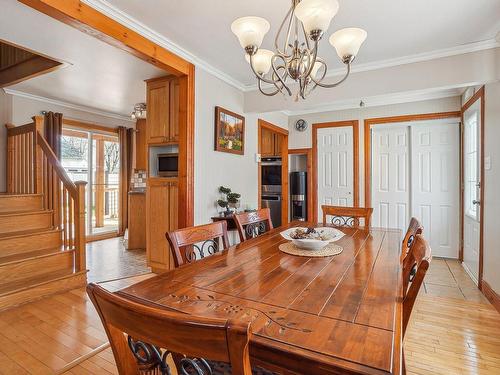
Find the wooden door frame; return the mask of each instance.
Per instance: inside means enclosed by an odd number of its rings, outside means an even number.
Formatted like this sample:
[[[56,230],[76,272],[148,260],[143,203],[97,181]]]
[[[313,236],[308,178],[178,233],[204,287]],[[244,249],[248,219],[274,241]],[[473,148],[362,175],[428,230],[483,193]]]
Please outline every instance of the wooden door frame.
[[[344,120],[346,121],[341,121],[318,123],[313,124],[312,131],[313,171],[313,221],[316,223],[318,215],[318,171],[317,173],[318,160],[317,139],[318,129],[340,127],[352,127],[353,135],[353,204],[355,208],[359,206],[359,120]]]
[[[194,225],[194,123],[195,101],[195,68],[193,64],[102,13],[79,0],[17,0],[22,3],[51,17],[118,48],[164,70],[169,74],[179,77],[179,108],[179,163],[179,205],[178,216],[180,228]]]
[[[307,183],[307,216],[306,220],[313,223],[313,178],[312,173],[313,166],[313,148],[300,148],[298,149],[289,149],[288,152],[289,155],[306,155],[307,161],[306,160]]]
[[[484,146],[485,118],[485,89],[484,84],[480,89],[476,91],[472,97],[462,106],[460,114],[461,116],[460,155],[461,164],[460,171],[461,180],[460,183],[461,188],[460,197],[461,208],[460,229],[460,236],[459,259],[463,263],[464,229],[464,207],[463,203],[464,199],[464,129],[463,115],[466,110],[479,100],[481,101],[480,104],[481,119],[480,126],[480,166],[480,210],[479,217],[480,223],[479,256],[478,286],[480,290],[483,290],[483,250],[484,243],[483,239],[484,221],[484,192],[485,170],[484,159],[485,155]]]
[[[262,129],[265,128],[283,136],[284,143],[281,147],[282,169],[282,225],[283,225],[289,222],[289,209],[288,172],[288,141],[289,131],[262,119],[258,119],[258,152],[260,155],[261,149]],[[261,208],[261,164],[259,161],[258,166],[258,207]]]
[[[364,196],[365,198],[364,207],[371,207],[372,203],[371,197],[372,177],[371,169],[372,163],[371,130],[373,125],[392,124],[404,122],[413,122],[431,120],[436,120],[450,118],[461,118],[461,111],[453,111],[451,112],[444,112],[396,116],[364,119]]]

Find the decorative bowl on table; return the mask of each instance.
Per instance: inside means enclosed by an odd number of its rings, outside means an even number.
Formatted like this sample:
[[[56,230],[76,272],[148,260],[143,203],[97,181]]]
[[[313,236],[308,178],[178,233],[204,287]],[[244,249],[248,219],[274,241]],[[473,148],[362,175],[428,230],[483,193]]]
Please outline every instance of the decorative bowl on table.
[[[314,251],[322,249],[330,243],[338,240],[344,236],[344,233],[335,228],[327,227],[311,228],[297,227],[288,229],[280,233],[283,238],[291,241],[296,246],[301,249]]]

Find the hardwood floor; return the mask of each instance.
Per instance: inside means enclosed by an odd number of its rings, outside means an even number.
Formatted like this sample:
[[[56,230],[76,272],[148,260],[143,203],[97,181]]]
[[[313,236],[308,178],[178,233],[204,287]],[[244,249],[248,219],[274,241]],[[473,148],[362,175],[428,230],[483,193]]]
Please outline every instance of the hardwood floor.
[[[417,300],[404,343],[408,375],[431,375],[500,374],[500,316],[479,291],[473,288],[473,284],[457,262],[434,259],[426,278],[425,285]],[[117,374],[114,359],[98,316],[82,288],[23,305],[0,313],[0,374],[97,374],[101,375]],[[110,290],[118,290],[153,275],[149,274],[102,283]]]
[[[98,282],[117,279],[151,272],[146,264],[146,254],[145,250],[126,250],[124,246],[122,237],[117,237],[109,239],[87,243],[87,267],[89,270],[87,277],[89,282]]]

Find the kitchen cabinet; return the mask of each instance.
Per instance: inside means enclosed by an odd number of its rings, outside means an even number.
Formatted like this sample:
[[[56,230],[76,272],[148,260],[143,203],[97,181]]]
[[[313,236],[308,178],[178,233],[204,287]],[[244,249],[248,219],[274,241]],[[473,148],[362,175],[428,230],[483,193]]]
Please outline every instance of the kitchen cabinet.
[[[135,162],[134,169],[139,170],[148,171],[148,155],[147,144],[146,123],[146,119],[140,119],[136,121],[135,144]]]
[[[281,146],[283,142],[283,135],[282,135],[271,130],[266,128],[262,128],[261,133],[261,153],[260,151],[262,157],[275,156],[281,156]]]
[[[152,268],[153,272],[159,272],[166,271],[175,267],[172,253],[165,236],[166,232],[174,230],[178,228],[178,182],[176,178],[148,178],[146,199],[147,203],[147,257],[148,265]]]
[[[146,97],[147,113],[147,144],[160,144],[178,142],[179,138],[179,82],[177,78],[170,76],[147,80],[147,93]]]
[[[128,194],[128,234],[127,249],[131,250],[134,249],[146,249],[146,195],[144,191],[130,191]]]

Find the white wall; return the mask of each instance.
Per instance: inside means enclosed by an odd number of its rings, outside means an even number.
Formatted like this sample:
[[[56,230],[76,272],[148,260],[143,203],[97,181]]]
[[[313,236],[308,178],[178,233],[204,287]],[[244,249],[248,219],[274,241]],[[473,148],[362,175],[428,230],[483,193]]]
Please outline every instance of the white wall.
[[[5,123],[11,123],[17,126],[26,124],[31,122],[31,116],[40,115],[42,111],[50,111],[63,113],[65,117],[86,122],[98,124],[111,127],[121,126],[134,127],[134,122],[119,119],[96,114],[34,99],[7,94],[2,90],[0,90],[0,192],[5,192],[6,188],[6,134]]]
[[[485,88],[485,157],[490,157],[491,163],[491,169],[485,171],[485,194],[483,207],[484,211],[484,254],[483,262],[484,268],[483,279],[500,295],[500,235],[498,215],[500,211],[500,149],[499,145],[500,137],[500,82],[487,84]]]
[[[288,128],[288,117],[280,113],[252,114],[243,113],[244,102],[243,93],[200,68],[196,72],[195,107],[195,211],[195,225],[212,222],[210,218],[217,213],[216,201],[219,197],[218,187],[222,185],[228,187],[242,195],[241,202],[241,208],[256,208],[258,195],[258,170],[256,160],[258,131],[257,122],[260,117],[282,128]],[[216,105],[245,116],[245,136],[244,155],[238,155],[214,151],[214,115]]]
[[[289,117],[289,148],[308,148],[312,147],[312,124],[317,123],[351,120],[359,120],[359,147],[360,151],[359,164],[359,184],[360,204],[364,205],[364,176],[363,172],[364,160],[364,142],[363,123],[364,119],[371,118],[385,117],[402,115],[428,113],[455,111],[459,111],[461,106],[460,101],[460,96],[441,99],[374,107],[368,107],[337,111],[307,114],[300,116],[293,116]],[[306,131],[302,132],[295,130],[295,122],[300,118],[305,119],[309,125]]]
[[[7,94],[2,90],[0,88],[0,192],[6,192],[6,156],[7,152],[6,147],[6,132],[5,124],[12,122],[12,100],[11,96]]]

